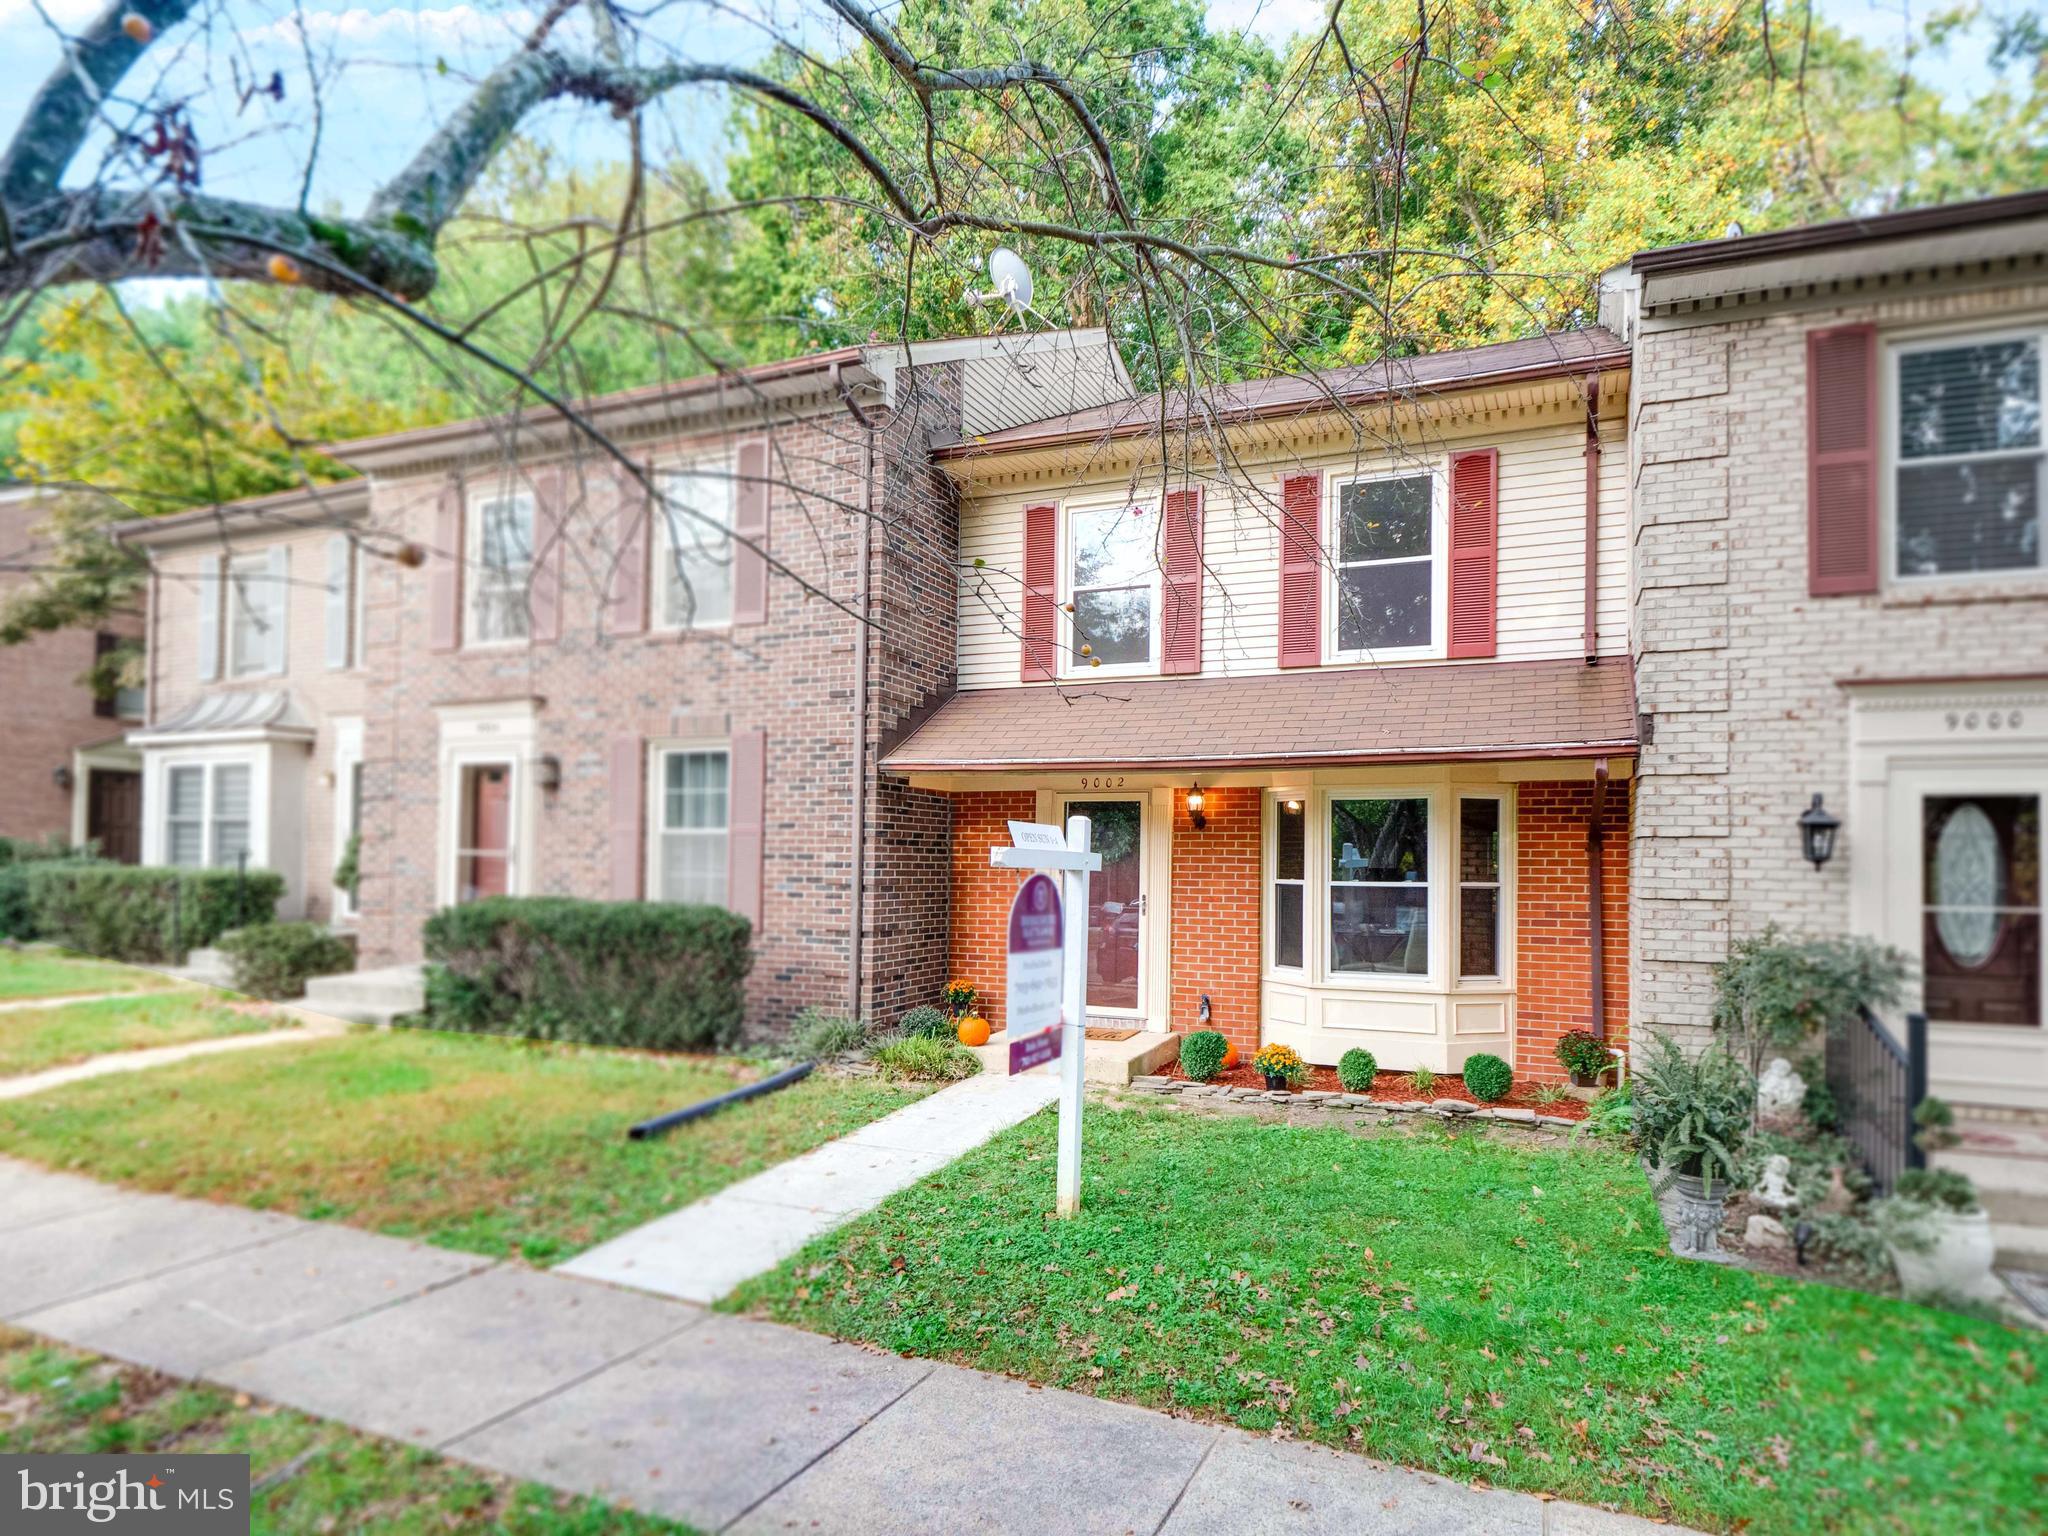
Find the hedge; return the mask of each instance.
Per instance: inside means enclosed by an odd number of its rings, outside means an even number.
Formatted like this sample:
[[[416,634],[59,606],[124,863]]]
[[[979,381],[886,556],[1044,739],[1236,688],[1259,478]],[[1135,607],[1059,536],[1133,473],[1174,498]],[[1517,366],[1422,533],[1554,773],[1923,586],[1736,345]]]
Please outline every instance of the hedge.
[[[90,846],[75,847],[62,839],[35,840],[0,837],[0,939],[28,940],[38,936],[29,900],[29,872],[35,865],[43,863],[95,863]]]
[[[235,988],[252,996],[269,999],[301,998],[309,978],[351,972],[356,966],[356,947],[353,938],[331,932],[325,924],[313,922],[265,922],[238,929],[222,937],[218,946],[228,958]]]
[[[642,902],[613,903],[553,897],[491,897],[445,909],[427,920],[428,1011],[436,1027],[616,1046],[671,1050],[730,1045],[741,1035],[745,981],[751,962],[749,921],[720,907]]]
[[[129,962],[180,964],[190,950],[207,946],[231,929],[272,919],[285,887],[282,876],[272,871],[168,868],[102,864],[44,863],[29,868],[30,915],[40,937],[76,951]]]

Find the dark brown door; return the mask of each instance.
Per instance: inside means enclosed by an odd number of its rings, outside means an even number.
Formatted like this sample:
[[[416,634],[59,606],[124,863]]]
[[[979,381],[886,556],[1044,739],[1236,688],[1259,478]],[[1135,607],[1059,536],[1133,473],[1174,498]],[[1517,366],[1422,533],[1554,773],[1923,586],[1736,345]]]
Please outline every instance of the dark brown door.
[[[137,771],[98,769],[89,769],[87,836],[98,844],[102,857],[128,864],[139,863],[141,824],[141,774]]]
[[[510,770],[505,766],[491,765],[468,769],[467,845],[462,851],[462,900],[506,894],[509,888],[510,820]]]

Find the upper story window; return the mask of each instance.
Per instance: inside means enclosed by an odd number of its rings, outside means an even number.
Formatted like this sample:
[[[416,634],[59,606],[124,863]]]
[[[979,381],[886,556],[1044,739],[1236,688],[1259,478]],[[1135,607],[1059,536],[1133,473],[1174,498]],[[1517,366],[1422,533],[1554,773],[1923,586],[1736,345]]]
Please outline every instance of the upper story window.
[[[225,593],[229,675],[237,678],[283,671],[286,588],[268,551],[230,557],[226,564],[227,579]]]
[[[1894,486],[1894,556],[1896,573],[1902,578],[2042,569],[2042,335],[2035,333],[1903,346],[1895,350]]]
[[[701,629],[730,626],[733,610],[734,546],[731,537],[735,505],[735,482],[729,464],[716,464],[665,472],[658,481],[661,493],[656,529],[657,625],[672,629]]]
[[[1334,536],[1329,545],[1334,557],[1334,654],[1343,659],[1389,652],[1426,652],[1436,645],[1436,477],[1426,473],[1351,482],[1338,487]]]
[[[1072,606],[1068,668],[1088,671],[1094,658],[1105,668],[1147,669],[1157,666],[1160,575],[1158,545],[1160,522],[1157,508],[1129,506],[1073,510],[1068,517],[1068,599]]]
[[[531,629],[528,596],[533,564],[534,501],[530,494],[518,492],[484,498],[473,503],[468,521],[466,558],[470,574],[467,613],[467,640],[475,645],[524,640]]]

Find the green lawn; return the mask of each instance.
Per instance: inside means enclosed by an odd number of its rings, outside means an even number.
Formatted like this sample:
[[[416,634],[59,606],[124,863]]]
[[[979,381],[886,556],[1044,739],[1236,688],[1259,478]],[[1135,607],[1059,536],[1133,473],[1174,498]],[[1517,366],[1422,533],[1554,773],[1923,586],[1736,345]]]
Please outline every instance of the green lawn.
[[[224,1055],[73,1085],[0,1105],[0,1151],[135,1186],[326,1218],[470,1251],[550,1263],[875,1119],[921,1095],[921,1086],[819,1076],[644,1143],[626,1141],[628,1124],[734,1087],[767,1069],[730,1059],[649,1056],[482,1037],[403,1031],[353,1034],[265,1051]]]
[[[2048,1499],[2048,1441],[2041,1432],[2048,1347],[2039,1337],[1886,1299],[1670,1258],[1647,1184],[1629,1158],[1591,1145],[1517,1150],[1469,1130],[1369,1137],[1156,1110],[1099,1110],[1087,1117],[1083,1214],[1067,1223],[1052,1219],[1055,1117],[1045,1112],[809,1249],[726,1304],[824,1332],[1052,1384],[1345,1447],[1388,1460],[1723,1530],[2001,1532],[2035,1528]]]
[[[103,1054],[290,1027],[291,1019],[258,1006],[236,1006],[197,989],[0,1011],[0,1078],[38,1071]]]
[[[252,1535],[391,1536],[450,1531],[503,1533],[507,1536],[688,1536],[685,1527],[531,1484],[521,1484],[441,1459],[432,1453],[358,1433],[343,1426],[45,1343],[9,1329],[0,1334],[0,1454],[165,1453],[229,1453],[250,1455]]]
[[[153,972],[43,948],[0,949],[0,1002],[69,995],[154,990],[180,985],[175,979]]]

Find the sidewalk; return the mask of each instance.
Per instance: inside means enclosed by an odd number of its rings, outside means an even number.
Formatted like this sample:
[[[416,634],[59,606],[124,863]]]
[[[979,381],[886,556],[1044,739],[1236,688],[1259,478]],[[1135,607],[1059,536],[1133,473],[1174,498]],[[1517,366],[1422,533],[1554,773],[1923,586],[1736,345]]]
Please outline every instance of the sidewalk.
[[[1060,1080],[1048,1070],[1011,1077],[990,1072],[953,1084],[838,1139],[623,1234],[558,1266],[559,1272],[704,1304],[717,1301],[751,1277],[772,1270],[814,1238],[846,1222],[1054,1102]]]
[[[767,1323],[716,1315],[687,1303],[281,1215],[126,1191],[0,1158],[0,1248],[8,1255],[0,1321],[181,1377],[198,1377],[506,1473],[685,1521],[705,1531],[859,1533],[1145,1533],[1149,1536],[1500,1533],[1504,1536],[1613,1536],[1670,1529],[1571,1504],[1484,1490],[1367,1460],[935,1363],[883,1354]]]

